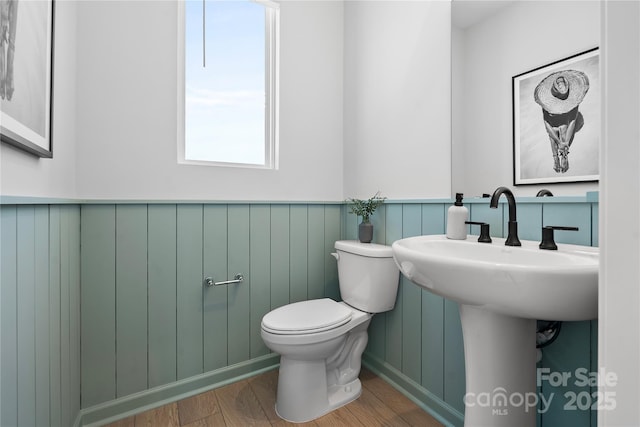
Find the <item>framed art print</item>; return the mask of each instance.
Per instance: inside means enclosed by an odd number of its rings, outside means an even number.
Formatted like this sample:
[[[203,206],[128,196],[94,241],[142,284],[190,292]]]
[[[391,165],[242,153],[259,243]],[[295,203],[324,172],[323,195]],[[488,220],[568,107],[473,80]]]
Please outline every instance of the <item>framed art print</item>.
[[[0,0],[0,140],[39,157],[52,158],[51,124],[54,5],[53,0],[32,1]]]
[[[513,135],[514,185],[597,181],[599,177],[600,102],[599,50],[595,48],[512,77],[513,107]]]

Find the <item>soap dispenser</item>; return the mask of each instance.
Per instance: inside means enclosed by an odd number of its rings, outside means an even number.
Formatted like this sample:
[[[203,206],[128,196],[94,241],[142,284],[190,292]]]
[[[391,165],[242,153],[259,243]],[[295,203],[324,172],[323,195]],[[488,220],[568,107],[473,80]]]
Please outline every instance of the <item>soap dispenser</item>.
[[[465,223],[468,219],[468,209],[464,206],[462,201],[463,197],[463,193],[456,193],[456,200],[454,205],[450,206],[448,210],[446,233],[446,238],[457,240],[463,240],[467,238],[467,226]]]

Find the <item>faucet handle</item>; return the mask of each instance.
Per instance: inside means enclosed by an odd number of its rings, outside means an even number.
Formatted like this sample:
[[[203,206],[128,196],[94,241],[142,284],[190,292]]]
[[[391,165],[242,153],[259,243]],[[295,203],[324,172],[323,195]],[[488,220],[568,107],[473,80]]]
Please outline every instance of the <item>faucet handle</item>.
[[[465,221],[465,224],[474,225],[480,225],[481,231],[480,235],[478,239],[478,242],[485,243],[489,243],[493,242],[490,236],[490,227],[488,223],[469,221]]]
[[[574,231],[578,231],[579,229],[578,227],[562,226],[543,226],[542,229],[542,240],[539,246],[540,249],[551,250],[557,250],[557,246],[554,240],[554,230]]]

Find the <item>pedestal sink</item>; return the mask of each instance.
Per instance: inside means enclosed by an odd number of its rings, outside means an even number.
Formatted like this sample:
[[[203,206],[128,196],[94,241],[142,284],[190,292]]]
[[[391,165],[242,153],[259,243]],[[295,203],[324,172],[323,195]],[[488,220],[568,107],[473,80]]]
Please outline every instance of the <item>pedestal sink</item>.
[[[492,243],[479,243],[476,236],[470,236],[465,240],[450,240],[442,235],[412,237],[399,240],[392,244],[394,258],[402,273],[413,282],[425,289],[459,304],[463,334],[466,372],[465,427],[535,427],[538,398],[536,391],[536,319],[573,321],[596,319],[597,313],[599,248],[558,243],[558,251],[540,250],[536,241],[522,241],[522,247],[504,246],[505,239],[494,238]]]

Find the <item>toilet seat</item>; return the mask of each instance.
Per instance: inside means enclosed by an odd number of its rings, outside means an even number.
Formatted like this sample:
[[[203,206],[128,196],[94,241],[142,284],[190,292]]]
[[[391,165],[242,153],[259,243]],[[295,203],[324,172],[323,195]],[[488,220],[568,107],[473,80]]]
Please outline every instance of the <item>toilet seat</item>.
[[[328,298],[296,302],[278,308],[270,312],[263,317],[262,324],[262,329],[272,334],[285,335],[300,335],[313,334],[330,330],[337,328],[347,323],[351,320],[353,311],[346,306]]]

